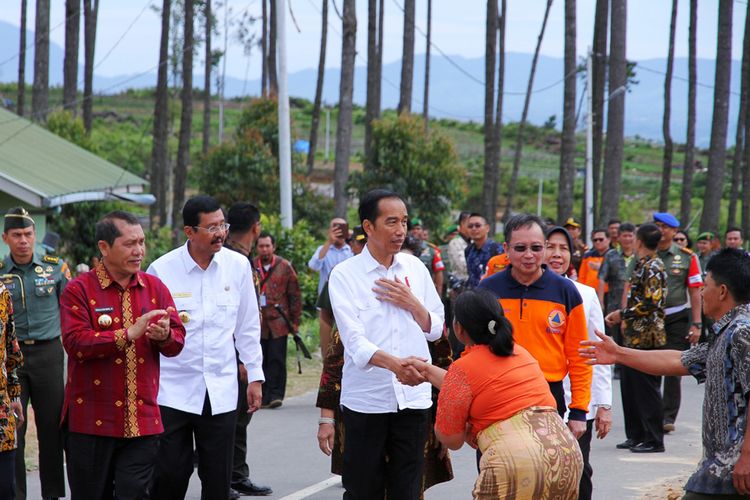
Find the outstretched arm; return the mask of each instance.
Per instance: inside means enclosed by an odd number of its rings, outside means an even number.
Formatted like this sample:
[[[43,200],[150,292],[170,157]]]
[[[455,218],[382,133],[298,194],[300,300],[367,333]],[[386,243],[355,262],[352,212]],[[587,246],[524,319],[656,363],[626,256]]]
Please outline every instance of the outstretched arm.
[[[680,376],[689,375],[688,369],[681,364],[681,352],[676,350],[641,350],[622,347],[617,345],[612,339],[601,332],[596,330],[596,334],[602,341],[595,341],[587,340],[580,343],[582,347],[579,350],[580,357],[587,358],[586,363],[590,365],[603,364],[622,364],[639,371],[654,375]]]

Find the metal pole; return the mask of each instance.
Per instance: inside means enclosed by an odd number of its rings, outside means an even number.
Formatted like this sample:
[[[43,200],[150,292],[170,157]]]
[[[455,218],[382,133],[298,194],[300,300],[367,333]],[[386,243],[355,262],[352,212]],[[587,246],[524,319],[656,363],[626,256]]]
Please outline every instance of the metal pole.
[[[330,137],[330,108],[326,106],[326,121],[325,144],[325,148],[324,163],[327,165],[329,161]]]
[[[587,100],[586,159],[585,194],[585,227],[587,244],[590,246],[592,242],[590,234],[594,227],[594,221],[593,206],[594,202],[593,183],[593,113],[592,78],[593,73],[592,64],[592,53],[589,46],[587,61],[587,73],[588,83],[586,87]]]
[[[540,175],[539,180],[538,189],[537,212],[537,216],[540,217],[542,216],[542,203],[543,189],[544,177]]]
[[[285,0],[276,0],[278,79],[278,109],[279,131],[279,159],[281,223],[284,228],[291,229],[293,224],[292,201],[291,147],[290,128],[290,117],[289,100],[287,84],[287,51],[285,25],[285,18],[286,4]]]

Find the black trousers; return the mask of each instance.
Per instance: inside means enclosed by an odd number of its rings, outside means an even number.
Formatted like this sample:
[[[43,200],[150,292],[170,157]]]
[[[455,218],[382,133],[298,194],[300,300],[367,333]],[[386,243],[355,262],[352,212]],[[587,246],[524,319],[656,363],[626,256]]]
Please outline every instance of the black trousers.
[[[67,470],[72,500],[100,500],[111,499],[126,500],[149,499],[157,452],[159,439],[157,435],[132,438],[116,438],[69,432],[66,437]]]
[[[211,407],[207,393],[201,416],[163,406],[160,409],[165,430],[160,439],[155,482],[152,498],[162,500],[184,500],[193,470],[193,439],[198,455],[198,474],[202,483],[201,500],[225,500],[229,498],[230,481],[234,448],[233,444],[237,412],[233,410],[224,414],[211,415]]]
[[[690,345],[686,337],[689,331],[691,314],[690,308],[665,317],[665,326],[667,342],[663,349],[673,349],[683,351],[689,349]],[[681,383],[682,377],[678,376],[665,376],[663,384],[664,422],[675,423],[678,414],[681,402]]]
[[[346,442],[343,459],[343,485],[345,489],[344,500],[382,500],[387,492],[388,500],[418,500],[420,496],[420,487],[424,462],[424,448],[427,436],[428,410],[402,410],[395,413],[369,414],[356,412],[342,406]]]
[[[15,499],[15,456],[18,450],[7,450],[9,451],[0,452],[0,500],[11,500]]]
[[[643,442],[656,445],[663,445],[663,404],[659,389],[661,384],[661,377],[650,375],[622,365],[621,372],[621,389],[626,437],[638,443]]]
[[[579,485],[579,500],[589,500],[592,498],[593,488],[592,475],[593,477],[593,470],[590,461],[590,452],[593,429],[594,420],[587,420],[586,431],[578,440],[579,446],[582,453],[584,466],[583,471]]]
[[[234,443],[233,460],[231,478],[231,482],[238,482],[249,478],[249,467],[246,460],[247,452],[247,428],[253,415],[248,413],[247,392],[248,383],[238,379],[238,402],[237,417],[235,426]]]
[[[265,406],[274,400],[284,400],[287,378],[286,360],[287,354],[287,336],[282,337],[265,339],[260,340],[263,356],[263,361],[262,366],[265,378],[263,385],[263,396],[262,401]]]
[[[26,417],[29,401],[34,409],[34,419],[37,431],[39,455],[39,471],[42,498],[65,497],[65,474],[63,466],[63,439],[59,426],[64,396],[64,377],[63,372],[64,356],[61,341],[57,339],[31,344],[19,343],[24,357],[24,362],[17,372],[21,386],[21,403]],[[27,424],[17,429],[18,451],[15,456],[16,495],[19,500],[26,500],[26,471],[24,455]]]

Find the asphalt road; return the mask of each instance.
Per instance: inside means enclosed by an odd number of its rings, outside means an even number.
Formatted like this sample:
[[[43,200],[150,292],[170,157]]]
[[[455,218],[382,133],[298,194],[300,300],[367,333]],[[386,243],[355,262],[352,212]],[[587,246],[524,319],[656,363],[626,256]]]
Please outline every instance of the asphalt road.
[[[249,428],[248,459],[252,480],[273,487],[274,495],[266,498],[291,500],[304,498],[314,500],[340,499],[343,493],[338,476],[329,473],[329,459],[318,450],[316,438],[318,410],[314,406],[314,393],[287,399],[281,408],[273,410],[262,410],[253,418]],[[641,498],[649,492],[660,492],[659,485],[666,479],[690,474],[701,456],[700,432],[703,386],[698,386],[691,377],[685,377],[682,382],[683,398],[676,431],[665,437],[666,452],[661,454],[635,455],[626,450],[615,450],[615,444],[625,439],[620,408],[619,381],[614,384],[613,430],[605,440],[596,440],[592,445],[591,460],[594,470],[594,499],[630,499]],[[455,474],[454,480],[434,487],[426,492],[425,498],[450,500],[468,498],[476,476],[474,451],[466,446],[451,455]],[[37,472],[28,474],[29,499],[40,498]],[[194,473],[186,499],[195,500],[200,499],[200,482]],[[664,496],[652,494],[651,498],[664,498]]]

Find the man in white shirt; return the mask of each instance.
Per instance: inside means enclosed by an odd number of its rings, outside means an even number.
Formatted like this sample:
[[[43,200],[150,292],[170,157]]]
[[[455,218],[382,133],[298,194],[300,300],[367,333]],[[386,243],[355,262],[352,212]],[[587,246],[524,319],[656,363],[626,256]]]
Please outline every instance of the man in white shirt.
[[[235,347],[247,372],[248,384],[247,395],[249,412],[260,408],[263,377],[258,306],[253,282],[251,264],[246,257],[223,247],[228,227],[218,201],[208,196],[197,196],[187,201],[183,209],[184,231],[188,239],[186,244],[166,254],[152,263],[147,272],[159,277],[169,288],[186,329],[185,347],[179,357],[162,358],[158,400],[165,431],[161,437],[153,497],[165,500],[184,498],[193,469],[193,439],[198,455],[198,472],[202,482],[202,499],[225,499],[229,497],[237,403],[238,381]]]
[[[428,271],[418,258],[399,252],[407,233],[408,215],[404,201],[394,192],[379,189],[367,193],[361,200],[358,214],[369,241],[361,254],[343,262],[334,268],[329,281],[330,298],[345,351],[341,395],[341,402],[346,435],[343,470],[344,498],[383,498],[386,491],[389,499],[418,499],[427,431],[428,410],[431,406],[431,388],[414,368],[405,364],[404,357],[415,356],[431,361],[427,341],[437,340],[443,332],[444,310]]]
[[[579,500],[588,500],[592,498],[593,486],[592,479],[593,471],[589,460],[592,435],[595,426],[598,439],[603,439],[611,429],[612,417],[611,413],[612,395],[611,367],[596,365],[593,370],[591,393],[586,431],[578,440],[584,459],[584,469],[579,488]],[[548,229],[545,253],[545,264],[555,273],[566,277],[571,265],[573,239],[565,228],[559,226]],[[596,291],[592,287],[573,281],[582,298],[588,333],[590,340],[597,340],[595,331],[604,331],[604,320],[602,310]],[[564,381],[566,404],[571,403],[570,379],[567,375]]]

